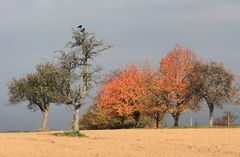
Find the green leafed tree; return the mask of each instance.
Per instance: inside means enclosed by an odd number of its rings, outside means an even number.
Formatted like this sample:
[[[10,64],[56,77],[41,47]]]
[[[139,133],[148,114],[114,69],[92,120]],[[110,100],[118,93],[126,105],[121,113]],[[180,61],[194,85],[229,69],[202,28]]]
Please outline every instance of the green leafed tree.
[[[62,90],[61,95],[63,99],[62,103],[66,104],[73,107],[73,116],[72,127],[73,131],[79,131],[79,114],[80,108],[85,102],[87,96],[91,88],[98,81],[97,77],[101,67],[97,65],[95,59],[99,55],[104,51],[110,48],[111,46],[103,41],[97,39],[94,33],[89,32],[84,29],[77,28],[72,30],[73,35],[72,36],[73,41],[68,42],[66,50],[61,51],[59,59],[60,68],[62,73]]]
[[[48,114],[49,109],[49,105],[52,103],[57,103],[59,99],[58,92],[59,94],[60,89],[59,74],[58,70],[54,64],[50,63],[45,63],[47,64],[39,64],[36,69],[36,72],[32,73],[30,73],[19,79],[17,79],[13,78],[8,86],[9,88],[9,94],[10,96],[9,101],[12,106],[19,104],[23,102],[28,102],[27,106],[29,110],[34,112],[38,110],[40,110],[43,116],[42,121],[40,128],[40,130],[44,131],[47,130]]]

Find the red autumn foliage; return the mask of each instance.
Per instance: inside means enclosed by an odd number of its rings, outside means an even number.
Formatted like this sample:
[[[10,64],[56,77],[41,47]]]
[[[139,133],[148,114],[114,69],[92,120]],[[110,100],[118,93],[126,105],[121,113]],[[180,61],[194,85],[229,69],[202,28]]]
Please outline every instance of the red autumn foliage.
[[[182,48],[180,46],[176,46],[173,50],[168,53],[167,56],[162,59],[160,63],[160,68],[158,72],[155,72],[146,64],[139,68],[133,64],[129,65],[119,73],[118,77],[107,78],[105,79],[110,81],[106,83],[101,85],[101,90],[99,93],[98,106],[111,116],[116,117],[121,116],[132,115],[136,111],[149,115],[155,119],[157,126],[159,121],[164,115],[167,112],[171,113],[175,121],[174,125],[178,127],[178,121],[180,114],[188,110],[190,105],[194,105],[194,97],[190,93],[188,89],[190,84],[186,78],[187,76],[192,70],[198,59],[197,57],[191,50]]]
[[[189,109],[188,105],[195,99],[190,99],[189,94],[190,94],[188,89],[189,85],[189,81],[185,80],[186,76],[190,73],[194,66],[197,62],[198,61],[197,56],[189,49],[187,49],[181,48],[178,44],[174,49],[169,52],[160,62],[160,71],[161,77],[159,81],[159,85],[161,93],[164,97],[168,110],[172,115],[175,121],[174,125],[178,127],[178,119],[181,113],[188,110]]]
[[[110,82],[106,84],[101,85],[101,90],[99,93],[98,105],[106,112],[111,116],[115,117],[120,116],[131,115],[134,111],[141,110],[143,109],[144,105],[143,98],[145,94],[146,96],[146,91],[143,85],[143,80],[144,76],[141,72],[135,65],[131,64],[132,65],[128,65],[125,69],[124,68],[118,77],[116,77],[112,78]]]
[[[139,68],[132,64],[127,66],[126,68],[117,73],[117,75],[106,77],[105,80],[101,86],[101,90],[99,94],[98,100],[98,104],[109,116],[116,117],[122,117],[132,115],[136,121],[136,125],[139,118],[139,116],[144,114],[156,120],[156,127],[158,127],[160,121],[164,116],[167,110],[166,106],[162,100],[162,99],[158,84],[159,82],[159,73],[152,70],[147,62]]]

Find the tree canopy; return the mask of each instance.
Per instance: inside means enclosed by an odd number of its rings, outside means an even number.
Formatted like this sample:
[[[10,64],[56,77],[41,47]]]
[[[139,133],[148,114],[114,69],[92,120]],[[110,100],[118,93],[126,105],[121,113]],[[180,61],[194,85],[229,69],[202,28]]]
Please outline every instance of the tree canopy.
[[[30,73],[19,79],[17,79],[13,78],[9,85],[9,96],[10,94],[9,102],[13,105],[20,104],[18,103],[24,102],[28,102],[28,109],[32,111],[37,111],[38,109],[42,112],[43,116],[43,119],[42,124],[40,128],[41,130],[45,130],[47,129],[47,125],[48,111],[50,103],[58,103],[59,101],[60,84],[59,79],[59,72],[55,65],[51,63],[47,63],[45,64],[39,64],[36,68],[36,72]]]

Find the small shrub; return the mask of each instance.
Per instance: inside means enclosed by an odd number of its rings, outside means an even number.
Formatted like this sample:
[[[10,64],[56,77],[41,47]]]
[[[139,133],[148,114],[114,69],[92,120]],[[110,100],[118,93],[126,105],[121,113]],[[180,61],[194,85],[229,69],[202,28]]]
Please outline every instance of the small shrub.
[[[53,135],[59,136],[63,136],[76,137],[87,137],[87,136],[83,134],[78,131],[66,131],[62,133],[56,133]]]
[[[87,136],[83,134],[78,131],[67,131],[69,132],[65,132],[62,134],[66,136],[77,137],[85,137]]]

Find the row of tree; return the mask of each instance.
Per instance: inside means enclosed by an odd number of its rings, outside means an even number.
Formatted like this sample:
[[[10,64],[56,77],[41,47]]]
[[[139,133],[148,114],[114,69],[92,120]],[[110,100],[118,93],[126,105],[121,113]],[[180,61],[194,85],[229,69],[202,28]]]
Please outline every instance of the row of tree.
[[[134,64],[130,64],[122,69],[115,70],[106,76],[100,83],[100,88],[94,101],[101,114],[97,116],[110,119],[106,125],[112,125],[114,122],[110,120],[116,119],[122,127],[128,117],[132,117],[135,121],[134,126],[140,125],[141,117],[147,117],[155,120],[157,128],[160,121],[166,114],[171,114],[174,119],[174,126],[177,127],[180,115],[190,110],[199,111],[201,104],[206,103],[209,108],[209,125],[212,126],[213,120],[213,112],[215,107],[221,107],[225,104],[238,104],[239,85],[236,77],[221,64],[213,61],[207,63],[200,60],[196,54],[190,49],[185,49],[177,45],[174,49],[169,52],[160,62],[160,66],[156,69],[152,69],[147,62],[139,67]],[[50,104],[64,104],[73,108],[73,114],[72,129],[79,132],[79,112],[80,108],[85,102],[91,88],[97,83],[99,74],[101,68],[95,62],[96,57],[104,51],[112,47],[102,40],[97,40],[94,34],[89,32],[81,27],[73,30],[72,41],[67,43],[66,49],[60,51],[57,60],[37,65],[35,72],[30,73],[18,79],[13,78],[9,85],[9,100],[12,105],[18,104],[22,102],[28,102],[28,108],[32,111],[41,110],[43,117],[40,130],[47,130],[48,111]]]
[[[28,108],[32,111],[41,110],[43,117],[41,125],[40,130],[47,130],[48,111],[50,104],[64,104],[72,107],[74,112],[73,113],[72,129],[75,131],[79,131],[79,114],[80,108],[85,102],[87,96],[90,90],[96,82],[97,78],[100,68],[95,62],[95,58],[104,51],[110,48],[111,46],[103,41],[97,39],[94,33],[90,33],[82,27],[78,27],[72,31],[72,37],[73,41],[67,43],[66,49],[60,51],[56,61],[46,63],[37,65],[36,71],[28,74],[19,79],[13,78],[9,85],[9,93],[10,97],[9,100],[11,105],[15,105],[24,102],[28,102]]]
[[[124,117],[133,116],[137,121],[141,115],[153,117],[156,121],[156,128],[165,114],[171,114],[174,120],[174,127],[179,126],[179,116],[190,110],[195,111],[199,111],[202,105],[207,104],[209,109],[209,126],[213,126],[213,113],[215,107],[223,107],[224,104],[238,104],[239,100],[239,85],[236,76],[225,68],[222,64],[214,61],[206,62],[202,61],[192,50],[183,48],[178,45],[165,56],[165,57],[161,59],[159,68],[153,69],[146,63],[139,67],[133,64],[128,65],[123,69],[116,72],[106,77],[105,80],[101,84],[101,88],[97,98],[97,103],[104,113],[113,118],[118,117],[124,121]]]

